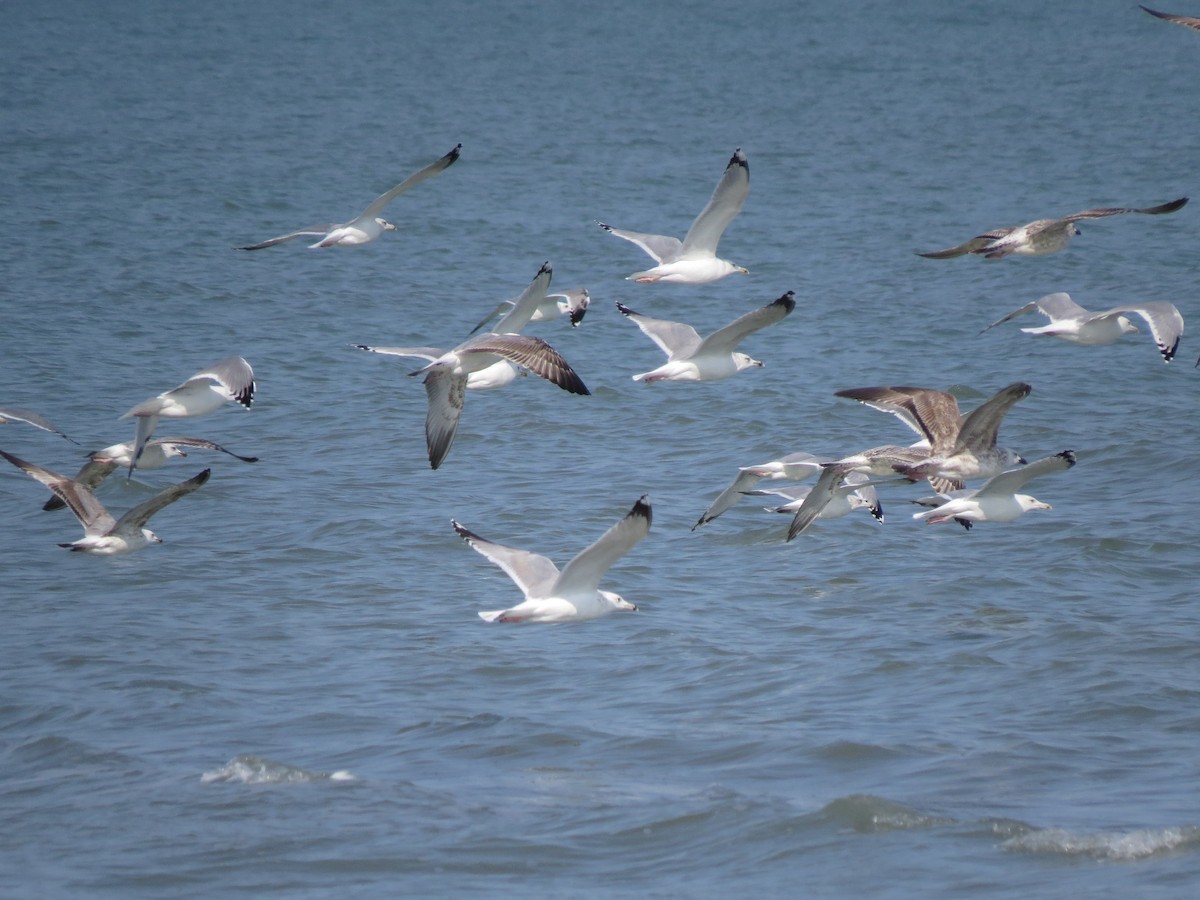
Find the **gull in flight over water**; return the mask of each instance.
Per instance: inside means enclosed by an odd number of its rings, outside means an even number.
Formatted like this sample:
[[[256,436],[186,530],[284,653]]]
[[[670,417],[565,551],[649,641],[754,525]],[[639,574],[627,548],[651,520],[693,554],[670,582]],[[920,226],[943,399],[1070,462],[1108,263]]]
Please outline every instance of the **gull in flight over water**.
[[[420,170],[375,199],[359,216],[347,223],[334,223],[311,226],[247,246],[236,248],[243,250],[257,250],[273,246],[300,237],[319,237],[317,241],[309,245],[310,249],[337,246],[348,246],[368,243],[377,239],[383,232],[396,230],[396,226],[380,217],[384,210],[394,199],[417,184],[440,173],[454,163],[459,157],[462,145],[458,144],[446,155]]]
[[[257,457],[239,455],[214,442],[202,438],[183,436],[152,439],[146,445],[137,465],[142,470],[159,468],[171,459],[188,456],[185,448],[205,449],[224,453],[244,462],[251,463],[259,461]],[[85,463],[73,480],[77,483],[93,491],[118,467],[128,466],[132,458],[134,441],[114,445],[88,454],[89,462]],[[55,510],[67,505],[60,497],[54,496],[44,504],[43,510]]]
[[[617,309],[631,320],[668,355],[667,363],[652,371],[632,376],[635,381],[653,382],[660,381],[698,382],[725,379],[749,367],[762,367],[763,363],[735,349],[746,336],[781,321],[795,308],[794,292],[790,291],[770,304],[748,313],[702,339],[691,325],[643,316],[618,301]]]
[[[42,430],[56,434],[73,443],[78,443],[54,426],[46,419],[37,413],[29,410],[12,407],[2,407],[0,411],[0,424],[9,424],[15,422],[25,423]]]
[[[1200,18],[1161,12],[1154,10],[1139,4],[1139,5],[1146,13],[1169,22],[1176,24],[1195,30],[1200,31]]]
[[[714,500],[691,529],[693,531],[722,514],[755,488],[761,479],[801,481],[821,472],[823,464],[832,461],[804,452],[796,452],[763,464],[741,467],[733,482]]]
[[[508,574],[524,594],[525,601],[509,609],[478,612],[481,618],[489,622],[562,622],[592,619],[620,610],[637,610],[636,606],[615,593],[598,589],[600,581],[611,566],[628,552],[649,532],[652,515],[647,497],[643,495],[624,518],[610,528],[596,541],[577,555],[560,571],[550,559],[531,552],[505,547],[486,540],[452,520],[453,528],[470,546]]]
[[[1076,457],[1073,451],[1067,450],[1058,454],[1033,461],[1027,465],[1002,472],[992,477],[976,490],[962,490],[919,499],[912,502],[934,508],[914,515],[914,519],[925,520],[928,525],[954,520],[969,530],[976,521],[1008,522],[1015,520],[1028,511],[1038,509],[1048,510],[1053,507],[1029,495],[1016,493],[1032,479],[1048,473],[1063,471],[1075,465]]]
[[[470,374],[481,371],[502,361],[512,362],[572,393],[586,395],[590,392],[566,360],[546,342],[539,338],[509,333],[489,333],[476,336],[444,354],[424,367],[408,374],[413,376],[423,374],[428,401],[426,424],[427,449],[431,467],[436,470],[446,457],[454,439],[463,407],[465,391]]]
[[[1100,208],[1087,210],[1056,219],[1041,219],[1019,226],[995,229],[981,234],[959,245],[939,251],[917,252],[919,256],[934,259],[945,259],[970,254],[981,255],[988,259],[999,259],[1013,254],[1036,256],[1057,252],[1066,248],[1072,238],[1080,233],[1075,224],[1079,220],[1099,218],[1128,213],[1155,215],[1176,212],[1188,202],[1187,196],[1161,205],[1147,208]]]
[[[243,358],[234,356],[226,358],[199,372],[177,387],[140,403],[119,418],[135,417],[137,421],[136,435],[129,461],[129,478],[137,466],[146,445],[153,434],[160,417],[175,418],[204,415],[212,412],[229,402],[236,402],[247,410],[251,409],[255,388],[254,374],[250,364]]]
[[[606,231],[637,245],[658,263],[655,267],[627,276],[627,280],[646,283],[661,282],[684,284],[700,284],[715,281],[733,273],[748,274],[748,270],[716,256],[717,248],[724,231],[741,210],[748,193],[749,173],[746,155],[739,147],[734,153],[709,202],[692,224],[683,241],[671,236],[641,233],[614,228],[604,223],[597,223]]]
[[[167,488],[115,519],[97,499],[91,489],[64,476],[25,461],[1,450],[0,455],[30,476],[46,486],[69,507],[84,527],[85,536],[76,542],[58,544],[62,547],[98,555],[112,555],[136,551],[152,543],[161,543],[161,538],[145,527],[149,519],[161,509],[195,490],[208,480],[212,471],[207,468],[192,478]]]
[[[856,509],[867,509],[878,522],[884,522],[884,514],[875,489],[877,482],[871,481],[867,475],[857,472],[846,473],[843,482],[834,489],[832,497],[822,507],[816,518],[829,519],[844,517]],[[816,486],[798,485],[768,489],[754,489],[744,492],[750,496],[776,496],[788,501],[780,505],[763,508],[769,512],[792,514],[797,513],[808,496]]]
[[[1129,316],[1134,315],[1141,317],[1148,325],[1155,343],[1165,362],[1169,363],[1175,354],[1184,329],[1184,321],[1177,307],[1166,301],[1154,301],[1118,306],[1102,312],[1089,311],[1073,301],[1067,292],[1055,292],[1026,304],[983,329],[980,334],[1017,317],[1036,310],[1049,319],[1049,324],[1038,327],[1021,329],[1023,333],[1056,337],[1068,342],[1085,345],[1107,345],[1116,341],[1125,334],[1139,332],[1139,328],[1130,321]]]
[[[795,512],[786,538],[789,542],[802,533],[818,518],[835,518],[849,514],[854,508],[867,507],[878,521],[883,522],[883,513],[873,486],[902,480],[870,481],[862,469],[870,467],[848,468],[843,460],[825,465],[815,485],[796,494],[796,501],[777,508],[777,512]],[[866,453],[888,451],[889,460],[892,453],[903,448],[876,448]]]

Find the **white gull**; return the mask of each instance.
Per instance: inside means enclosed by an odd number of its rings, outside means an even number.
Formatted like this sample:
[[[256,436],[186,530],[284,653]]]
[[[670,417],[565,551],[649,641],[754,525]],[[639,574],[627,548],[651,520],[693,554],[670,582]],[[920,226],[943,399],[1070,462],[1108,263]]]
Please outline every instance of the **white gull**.
[[[912,501],[921,505],[935,507],[924,512],[914,514],[914,518],[932,524],[955,520],[969,530],[973,523],[982,521],[1001,522],[1013,521],[1028,511],[1038,509],[1049,510],[1051,506],[1029,495],[1016,493],[1032,479],[1048,473],[1063,471],[1075,465],[1076,457],[1073,451],[1067,450],[1058,454],[1033,461],[1027,465],[1005,471],[989,479],[979,489],[955,491]]]

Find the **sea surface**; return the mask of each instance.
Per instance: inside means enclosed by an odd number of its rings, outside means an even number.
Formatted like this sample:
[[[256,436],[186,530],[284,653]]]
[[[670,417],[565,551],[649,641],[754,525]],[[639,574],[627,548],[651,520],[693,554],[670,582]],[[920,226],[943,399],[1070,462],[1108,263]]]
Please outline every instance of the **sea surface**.
[[[86,451],[133,437],[121,413],[227,355],[245,355],[259,380],[255,405],[159,427],[214,440],[257,463],[201,451],[98,491],[117,512],[211,465],[211,481],[152,520],[164,543],[125,557],[98,558],[57,548],[81,533],[70,514],[41,512],[46,490],[6,463],[0,477],[0,887],[4,897],[1056,897],[1185,898],[1200,890],[1200,375],[1193,332],[1165,366],[1146,331],[1108,347],[1082,347],[1020,333],[1037,315],[978,334],[1001,315],[1054,290],[1096,310],[1139,300],[1169,300],[1200,331],[1200,35],[1147,16],[1131,2],[741,2],[143,3],[59,1],[6,7],[0,32],[0,405],[36,409],[82,445],[18,424],[0,427],[0,449],[71,474]],[[788,520],[750,498],[699,530],[690,527],[740,467],[798,450],[832,456],[912,438],[899,420],[833,395],[839,389],[891,383],[951,389],[967,409],[1015,380],[1034,386],[1003,422],[1000,441],[1032,459],[1073,448],[1079,465],[1029,484],[1054,509],[970,530],[913,521],[921,485],[883,487],[884,524],[858,512],[784,542]],[[593,305],[578,330],[563,320],[529,326],[568,358],[592,391],[575,397],[536,377],[468,398],[455,447],[437,472],[425,459],[425,394],[408,361],[359,352],[354,343],[453,347],[495,303],[518,294],[549,259],[556,288],[588,287]],[[570,626],[488,626],[475,613],[519,602],[517,587],[453,533],[451,517],[488,538],[567,562],[645,495],[653,505],[653,529],[603,580],[640,609]],[[626,282],[650,260],[595,224],[683,235],[738,146],[749,156],[751,195],[719,249],[752,273],[699,287]],[[663,356],[613,304],[711,331],[793,289],[796,312],[743,345],[766,366],[706,385],[633,383]],[[1178,214],[1087,220],[1066,252],[1038,259],[918,258],[990,228],[1102,206],[1149,206],[1191,194]],[[300,240],[252,254],[233,249],[315,222],[340,221],[461,141],[460,162],[387,208],[398,230],[365,247],[309,251]]]

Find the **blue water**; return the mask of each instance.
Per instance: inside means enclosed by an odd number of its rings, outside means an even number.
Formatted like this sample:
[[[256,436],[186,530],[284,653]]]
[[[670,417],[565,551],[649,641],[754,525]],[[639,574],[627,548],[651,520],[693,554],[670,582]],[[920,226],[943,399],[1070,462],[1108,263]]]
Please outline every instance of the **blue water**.
[[[1088,222],[1067,252],[1039,259],[931,261],[914,256],[991,228],[1103,205],[1147,206],[1198,191],[1200,36],[1117,1],[1084,4],[468,3],[433,4],[36,4],[7,10],[0,47],[0,200],[8,216],[0,262],[0,405],[35,408],[86,446],[18,425],[0,427],[0,448],[63,472],[75,471],[81,452],[133,436],[120,413],[225,355],[245,355],[258,375],[257,403],[173,427],[262,459],[253,465],[202,452],[99,492],[118,511],[211,464],[212,480],[153,520],[164,544],[108,560],[59,550],[80,531],[65,513],[42,513],[45,490],[13,468],[0,474],[0,867],[6,896],[558,896],[1185,897],[1200,880],[1200,669],[1196,604],[1200,347],[1188,335],[1167,367],[1145,333],[1093,349],[983,326],[1041,294],[1064,289],[1089,308],[1167,299],[1196,321],[1196,210]],[[798,450],[831,455],[909,438],[901,423],[832,394],[872,383],[953,388],[967,407],[1017,379],[1034,386],[1003,423],[1001,439],[1031,459],[1074,448],[1080,464],[1030,485],[1054,509],[971,530],[912,522],[914,487],[885,490],[886,524],[856,513],[784,543],[787,520],[746,501],[695,533],[688,529],[739,467]],[[580,371],[593,396],[573,397],[536,378],[468,399],[454,450],[436,473],[424,458],[425,393],[404,362],[358,352],[351,343],[453,345],[495,302],[517,294],[549,259],[559,288],[588,286],[594,305],[582,326],[532,325]],[[653,530],[604,580],[641,609],[577,626],[488,627],[475,613],[517,602],[516,587],[452,533],[451,516],[484,536],[566,561],[646,493],[654,504]],[[753,273],[698,287],[626,283],[647,259],[594,224],[683,234],[738,145],[750,157],[751,195],[720,250]],[[634,384],[662,356],[612,304],[712,329],[792,289],[797,311],[744,347],[767,365],[711,385]],[[249,255],[231,248],[315,222],[341,220],[461,140],[462,160],[388,209],[399,230],[366,247],[309,252],[298,242]]]

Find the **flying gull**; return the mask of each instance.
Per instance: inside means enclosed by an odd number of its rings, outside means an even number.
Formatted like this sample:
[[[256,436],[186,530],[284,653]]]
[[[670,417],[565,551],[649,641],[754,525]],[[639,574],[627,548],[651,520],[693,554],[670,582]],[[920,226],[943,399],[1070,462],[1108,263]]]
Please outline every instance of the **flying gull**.
[[[632,274],[626,279],[644,283],[661,282],[684,284],[700,284],[715,281],[733,273],[748,274],[748,270],[716,256],[717,247],[724,231],[741,210],[748,193],[749,181],[748,161],[739,147],[734,153],[708,204],[694,221],[682,242],[675,237],[626,231],[601,223],[600,227],[614,235],[634,243],[654,259],[657,265],[650,269]]]
[[[1164,362],[1169,363],[1174,356],[1184,329],[1184,321],[1177,307],[1167,301],[1154,301],[1117,306],[1102,312],[1089,311],[1073,301],[1068,293],[1057,292],[1028,303],[986,327],[980,333],[1025,314],[1036,310],[1049,319],[1049,324],[1033,328],[1021,328],[1023,333],[1048,335],[1073,343],[1092,346],[1111,344],[1127,333],[1137,333],[1140,329],[1129,320],[1130,315],[1140,316],[1147,324]]]
[[[878,483],[870,480],[869,476],[856,472],[846,473],[844,480],[834,491],[833,495],[822,507],[817,518],[826,519],[840,518],[858,509],[866,509],[879,522],[884,522],[884,513],[875,488]],[[814,486],[797,485],[765,489],[754,489],[744,492],[749,496],[775,496],[787,501],[777,506],[763,508],[769,512],[792,514],[798,512],[806,498],[814,490]]]
[[[368,243],[377,239],[383,232],[396,230],[396,226],[380,217],[385,208],[398,196],[417,184],[440,173],[454,163],[459,157],[462,145],[458,144],[446,155],[420,170],[375,199],[361,214],[350,222],[315,225],[272,238],[262,242],[237,248],[243,250],[257,250],[273,246],[300,237],[319,237],[317,241],[310,245],[310,249],[334,246],[348,246]]]
[[[186,448],[211,450],[224,453],[244,462],[252,463],[258,461],[257,457],[239,455],[214,442],[201,438],[185,436],[152,439],[146,444],[138,464],[139,469],[155,469],[165,464],[168,460],[188,456]],[[88,454],[89,461],[81,468],[73,480],[93,491],[118,467],[128,466],[132,458],[133,442],[123,442]],[[66,505],[60,497],[54,496],[43,505],[44,510],[60,509]]]
[[[795,308],[794,292],[790,291],[770,304],[748,313],[702,339],[691,325],[643,316],[618,301],[617,307],[621,313],[630,319],[668,355],[667,363],[652,371],[632,376],[635,381],[655,382],[660,381],[698,382],[724,379],[750,367],[760,367],[764,364],[735,349],[746,336],[781,321]]]
[[[62,547],[99,555],[111,555],[132,552],[162,540],[156,534],[145,527],[149,519],[161,509],[195,490],[209,479],[211,470],[206,469],[190,479],[167,488],[115,519],[98,500],[89,488],[66,477],[25,461],[1,450],[0,455],[30,476],[45,485],[68,505],[85,529],[85,536],[76,542],[58,544]]]
[[[955,520],[969,530],[973,523],[982,521],[1007,522],[1015,520],[1029,510],[1053,508],[1029,495],[1016,493],[1032,479],[1048,473],[1063,471],[1075,465],[1076,457],[1073,451],[1067,450],[1058,454],[1033,461],[1027,465],[1007,470],[989,479],[978,490],[963,490],[920,499],[913,502],[935,508],[914,514],[914,518],[932,524]]]
[[[1098,218],[1127,213],[1138,213],[1152,215],[1171,213],[1180,209],[1188,202],[1187,196],[1160,205],[1146,208],[1100,208],[1087,210],[1056,219],[1041,219],[1019,226],[995,229],[981,234],[957,246],[938,251],[918,252],[919,256],[934,259],[954,258],[968,253],[982,255],[988,259],[999,259],[1013,254],[1037,256],[1062,251],[1074,236],[1080,233],[1074,222],[1082,220]]]
[[[130,478],[137,465],[146,445],[153,433],[160,417],[177,418],[204,415],[212,412],[229,402],[236,402],[247,410],[251,409],[255,388],[254,374],[250,365],[243,357],[227,357],[199,372],[177,387],[140,403],[119,418],[137,417],[137,429],[129,465]]]
[[[578,288],[563,292],[548,293],[551,268],[548,261],[542,268],[547,274],[544,283],[539,283],[540,272],[528,288],[515,299],[502,301],[470,331],[473,335],[498,316],[502,317],[501,322],[491,330],[499,332],[513,331],[518,332],[529,322],[550,320],[562,315],[567,316],[572,326],[577,327],[584,317],[590,303],[590,295],[586,288]]]
[[[35,412],[24,409],[12,407],[2,407],[0,411],[0,424],[9,424],[15,422],[28,424],[36,428],[56,434],[73,443],[78,443],[50,423],[47,419]]]
[[[505,571],[522,591],[525,598],[523,602],[509,609],[479,612],[480,618],[490,622],[560,622],[593,619],[618,610],[637,610],[636,606],[615,593],[598,589],[599,582],[610,567],[646,536],[651,524],[651,508],[646,496],[642,496],[625,517],[605,532],[598,540],[574,557],[561,572],[550,559],[530,552],[506,547],[489,542],[452,520],[453,529],[474,549]]]
[[[883,521],[883,514],[874,490],[874,485],[890,482],[870,481],[863,472],[863,467],[855,469],[848,468],[844,462],[826,464],[815,485],[796,498],[798,502],[779,507],[779,512],[795,512],[785,540],[790,541],[802,533],[818,518],[835,518],[847,514],[859,506],[867,506],[878,521]],[[888,448],[889,452],[904,448]],[[857,494],[857,503],[851,496]]]
[[[710,505],[692,528],[693,531],[722,514],[755,488],[761,479],[800,481],[822,472],[822,463],[830,461],[805,452],[797,452],[762,464],[740,467],[734,480]]]

